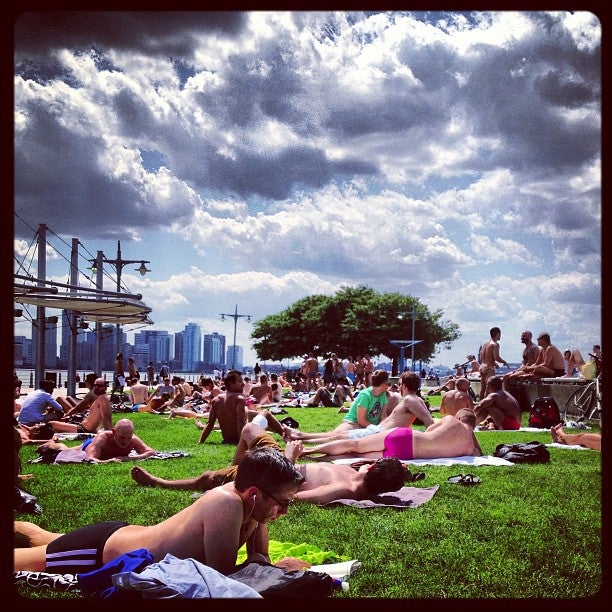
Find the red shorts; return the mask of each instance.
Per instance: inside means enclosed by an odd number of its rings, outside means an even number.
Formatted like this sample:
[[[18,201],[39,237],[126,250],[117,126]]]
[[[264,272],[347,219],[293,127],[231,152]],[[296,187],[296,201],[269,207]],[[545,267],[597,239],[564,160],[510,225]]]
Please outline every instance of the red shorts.
[[[507,416],[503,420],[502,424],[502,428],[505,430],[519,430],[521,425],[518,421],[511,417]]]

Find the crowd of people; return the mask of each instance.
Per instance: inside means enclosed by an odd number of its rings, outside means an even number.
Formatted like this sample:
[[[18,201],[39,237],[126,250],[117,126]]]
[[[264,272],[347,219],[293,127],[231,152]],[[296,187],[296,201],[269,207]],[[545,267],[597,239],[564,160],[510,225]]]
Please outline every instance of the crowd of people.
[[[495,326],[477,356],[468,354],[468,363],[441,387],[440,417],[436,419],[421,392],[421,373],[401,372],[395,389],[386,370],[376,369],[369,356],[341,361],[335,353],[320,365],[314,353],[307,354],[294,380],[260,371],[253,382],[237,370],[229,371],[222,382],[203,376],[196,384],[164,371],[160,380],[148,371],[145,384],[132,368],[123,381],[118,364],[112,387],[122,390],[127,384],[133,411],[167,415],[167,419],[194,418],[202,445],[210,441],[213,431],[220,432],[222,443],[236,446],[230,466],[177,480],[163,479],[135,464],[129,474],[137,485],[208,492],[180,512],[155,525],[143,526],[114,521],[87,525],[65,534],[51,533],[30,522],[16,521],[14,530],[28,543],[15,549],[14,570],[74,573],[89,571],[131,550],[146,547],[157,561],[169,553],[181,558],[191,557],[227,575],[235,570],[238,550],[246,543],[248,561],[269,562],[268,523],[287,513],[291,502],[323,504],[338,498],[361,500],[402,487],[411,477],[406,460],[483,455],[474,432],[480,429],[516,430],[521,427],[521,407],[513,393],[518,381],[550,376],[573,376],[581,367],[579,352],[560,353],[546,332],[539,335],[535,345],[528,330],[520,336],[525,347],[521,367],[501,377],[495,370],[508,362],[500,355],[501,330]],[[115,423],[106,381],[92,373],[85,380],[87,391],[83,398],[53,398],[54,382],[45,380],[21,402],[21,382],[15,378],[16,483],[22,475],[18,449],[25,443],[39,444],[39,453],[76,449],[82,451],[90,461],[100,463],[144,460],[158,453],[136,434],[132,420],[123,414]],[[284,393],[309,394],[303,407],[332,406],[345,413],[336,427],[328,431],[304,431],[279,420],[271,407],[282,405]],[[550,430],[552,442],[601,450],[601,435],[587,432],[567,433],[561,424]],[[90,435],[81,445],[69,446],[57,437],[67,432]],[[286,570],[307,568],[309,563],[287,557],[276,564]],[[470,381],[478,371],[482,388],[477,399],[470,392]],[[601,373],[601,348],[595,345],[592,355]],[[331,463],[338,458],[355,459],[355,464]]]

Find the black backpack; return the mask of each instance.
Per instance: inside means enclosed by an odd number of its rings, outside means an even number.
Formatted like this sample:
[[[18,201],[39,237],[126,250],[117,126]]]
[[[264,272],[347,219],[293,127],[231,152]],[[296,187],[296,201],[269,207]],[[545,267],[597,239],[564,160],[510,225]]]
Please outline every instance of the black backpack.
[[[547,396],[536,399],[531,409],[528,421],[528,425],[531,427],[542,428],[550,428],[562,422],[559,409],[555,400],[551,397]]]

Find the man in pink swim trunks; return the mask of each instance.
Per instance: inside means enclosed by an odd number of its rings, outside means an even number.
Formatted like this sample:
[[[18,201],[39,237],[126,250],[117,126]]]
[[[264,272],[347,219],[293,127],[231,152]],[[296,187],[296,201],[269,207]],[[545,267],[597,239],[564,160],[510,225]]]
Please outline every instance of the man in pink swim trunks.
[[[481,456],[482,450],[473,433],[475,422],[474,413],[467,410],[460,410],[456,416],[448,415],[431,425],[424,431],[400,427],[380,432],[360,439],[337,440],[305,448],[301,454],[306,455],[320,454],[338,457],[361,457],[369,459],[382,457],[393,456],[401,460],[450,457],[470,455]]]

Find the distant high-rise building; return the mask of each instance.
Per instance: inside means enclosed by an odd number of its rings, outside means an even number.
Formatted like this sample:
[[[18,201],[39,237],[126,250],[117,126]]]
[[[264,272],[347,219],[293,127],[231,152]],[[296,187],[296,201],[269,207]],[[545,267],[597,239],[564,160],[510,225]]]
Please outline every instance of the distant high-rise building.
[[[57,334],[58,324],[45,320],[44,339],[44,364],[45,368],[55,369],[57,366]],[[34,339],[33,348],[33,359],[38,353],[38,335],[36,327],[37,321],[33,320],[32,323],[32,338]]]
[[[222,369],[225,365],[224,361],[225,351],[225,336],[215,332],[213,334],[204,334],[203,361],[204,368],[208,371],[215,369]]]
[[[182,357],[182,367],[185,372],[193,372],[197,371],[201,361],[202,345],[202,336],[200,328],[196,323],[188,323],[182,333],[183,346]],[[174,359],[178,359],[177,354]]]
[[[226,363],[228,369],[234,369],[242,372],[243,366],[243,348],[239,346],[230,345],[227,350],[227,356]]]
[[[14,367],[23,367],[27,363],[26,358],[25,348],[26,336],[14,336]]]
[[[144,330],[135,334],[135,345],[142,344],[148,345],[149,349],[149,357],[148,361],[152,361],[157,372],[163,363],[171,361],[171,350],[172,338],[167,331],[157,330]]]

